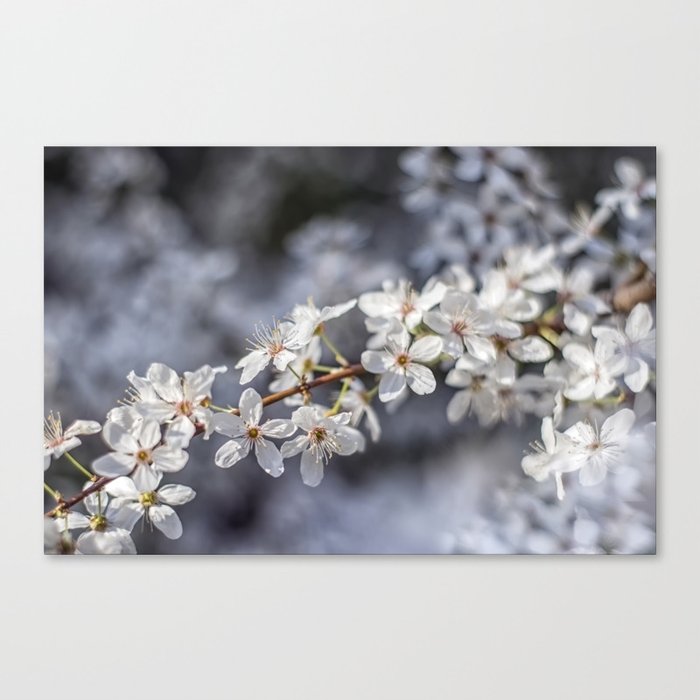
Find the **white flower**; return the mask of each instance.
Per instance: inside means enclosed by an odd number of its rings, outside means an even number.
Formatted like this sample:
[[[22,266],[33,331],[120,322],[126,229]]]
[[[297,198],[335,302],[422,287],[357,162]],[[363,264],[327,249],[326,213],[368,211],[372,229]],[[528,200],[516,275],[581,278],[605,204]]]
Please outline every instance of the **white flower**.
[[[106,493],[98,491],[90,494],[83,501],[90,517],[84,516],[85,520],[75,527],[88,527],[89,529],[80,535],[76,543],[76,550],[82,554],[136,554],[136,549],[130,533],[136,521],[133,514],[111,504]],[[84,488],[91,486],[93,482],[88,482]]]
[[[194,499],[196,495],[195,491],[187,486],[170,484],[158,488],[162,476],[146,470],[135,473],[133,479],[125,476],[117,478],[106,485],[104,490],[114,497],[110,504],[112,514],[118,513],[117,519],[121,522],[128,522],[134,524],[145,515],[148,521],[170,539],[178,539],[182,534],[183,530],[180,518],[171,506],[183,505]]]
[[[357,427],[365,415],[366,419],[366,424],[369,429],[370,435],[373,442],[378,442],[381,435],[381,426],[376,412],[371,404],[371,398],[364,384],[359,379],[355,378],[351,383],[350,388],[341,398],[341,407],[351,412],[351,425]]]
[[[215,463],[221,468],[229,468],[247,455],[253,447],[258,463],[267,473],[274,477],[280,476],[284,472],[283,459],[278,447],[265,438],[283,438],[291,436],[296,430],[296,426],[291,420],[273,419],[261,424],[263,406],[261,397],[254,389],[248,388],[242,393],[239,403],[240,417],[229,413],[221,413],[214,417],[214,431],[233,438],[219,449],[215,456]]]
[[[281,449],[282,457],[287,458],[302,453],[301,462],[301,473],[303,482],[307,485],[313,487],[317,486],[323,478],[325,465],[334,454],[349,455],[364,449],[365,439],[359,431],[347,425],[350,421],[352,415],[348,412],[325,417],[321,410],[314,406],[305,406],[297,409],[292,415],[292,421],[305,433],[285,443]]]
[[[541,430],[542,442],[530,443],[535,452],[524,456],[521,463],[523,471],[529,476],[541,482],[553,474],[555,478],[557,491],[557,496],[561,501],[565,494],[562,479],[562,473],[576,470],[580,466],[577,461],[569,459],[573,451],[571,440],[568,435],[555,431],[553,418],[547,415],[542,422]]]
[[[447,288],[442,282],[430,282],[419,294],[407,280],[402,279],[396,284],[390,280],[383,283],[383,292],[370,292],[361,295],[358,302],[359,308],[368,316],[372,318],[398,318],[410,331],[418,326],[423,318],[424,313],[431,309],[442,300]]]
[[[611,309],[605,302],[592,292],[595,282],[595,274],[589,265],[579,265],[567,274],[558,271],[558,281],[556,287],[560,301],[563,305],[563,320],[567,328],[577,335],[584,336],[588,334],[594,321],[602,314],[609,313]]]
[[[436,336],[426,336],[411,343],[411,337],[405,329],[400,335],[389,337],[386,349],[382,351],[367,350],[361,354],[361,365],[369,372],[381,375],[379,386],[379,397],[382,402],[387,402],[397,398],[404,390],[407,384],[411,390],[420,395],[432,393],[436,387],[435,378],[431,370],[422,364],[437,360],[442,350],[442,340]]]
[[[81,445],[81,440],[76,436],[94,434],[100,431],[101,426],[97,421],[76,420],[63,431],[60,413],[50,412],[44,423],[44,470],[48,468],[52,458],[57,459],[67,452]]]
[[[557,278],[553,261],[556,254],[556,250],[553,245],[547,245],[536,249],[530,246],[515,247],[504,250],[505,271],[509,287],[513,289],[521,289],[532,292],[541,293],[552,291],[556,287]]]
[[[655,358],[655,344],[656,340],[652,312],[647,304],[639,303],[632,310],[627,319],[624,332],[613,328],[602,326],[593,326],[592,333],[600,342],[604,342],[614,347],[614,352],[621,355],[625,359],[624,376],[625,384],[634,392],[639,394],[648,384],[650,371],[648,361]]]
[[[339,317],[345,314],[355,307],[357,303],[357,299],[352,299],[348,301],[334,306],[326,306],[319,310],[310,299],[306,305],[296,305],[291,313],[291,318],[293,322],[302,326],[309,325],[312,329],[312,333],[316,334],[322,332],[324,324],[328,321]]]
[[[320,363],[322,355],[322,347],[320,338],[317,336],[313,336],[308,346],[298,353],[296,359],[291,362],[285,371],[278,374],[269,386],[270,392],[279,392],[299,385],[299,378],[304,377],[308,383],[314,379],[314,368]],[[300,395],[294,395],[284,400],[285,405],[292,405],[301,400]]]
[[[540,336],[530,335],[523,338],[510,339],[506,338],[497,338],[494,343],[497,354],[494,370],[494,376],[500,384],[514,384],[516,377],[516,361],[524,363],[538,363],[545,362],[551,359],[554,351],[551,345]]]
[[[458,423],[467,413],[476,415],[481,426],[488,426],[494,423],[498,419],[497,398],[497,391],[498,383],[490,376],[491,368],[488,364],[480,362],[469,356],[465,355],[457,361],[455,368],[448,373],[445,382],[447,386],[462,389],[454,394],[447,407],[447,418],[450,423]]]
[[[105,424],[102,433],[104,441],[115,451],[96,459],[92,464],[94,473],[110,477],[128,475],[136,469],[150,471],[155,473],[180,471],[187,464],[188,454],[177,446],[161,444],[161,428],[156,420],[145,419],[139,423],[136,423],[131,431],[118,422],[109,419]]]
[[[614,166],[615,173],[619,186],[602,190],[596,196],[596,203],[614,210],[619,208],[625,217],[633,220],[639,217],[641,204],[643,200],[656,198],[656,183],[654,178],[646,178],[642,165],[636,160],[625,157],[617,160]]]
[[[509,287],[507,274],[502,270],[491,270],[485,275],[479,299],[483,307],[491,313],[493,320],[494,332],[505,338],[515,338],[522,335],[522,327],[518,324],[532,320],[538,316],[541,311],[541,304],[533,295],[525,292],[521,289]]]
[[[496,350],[489,337],[494,331],[491,315],[481,307],[476,295],[449,289],[440,303],[439,311],[430,311],[425,314],[424,323],[442,337],[446,353],[456,358],[464,352],[464,348],[477,359],[486,362],[493,362],[496,358]]]
[[[580,468],[579,477],[580,483],[585,486],[594,485],[602,481],[605,477],[608,469],[619,463],[624,455],[629,432],[635,420],[635,415],[632,410],[625,408],[612,415],[606,419],[599,430],[588,422],[579,422],[564,432],[572,442],[573,452],[568,458],[574,460],[575,468]]]
[[[243,370],[240,380],[241,385],[248,383],[272,361],[275,368],[280,371],[284,371],[287,367],[298,356],[292,351],[302,349],[310,342],[314,329],[310,323],[298,324],[290,322],[275,323],[272,327],[258,325],[252,341],[253,349],[237,363],[236,368]]]
[[[626,365],[626,359],[615,353],[615,347],[608,340],[598,339],[593,350],[579,343],[570,343],[564,347],[562,354],[574,371],[570,378],[569,385],[564,391],[564,397],[574,401],[584,401],[594,398],[598,400],[611,393],[617,386],[615,377],[621,375]]]
[[[181,378],[173,369],[161,363],[152,363],[148,369],[146,377],[138,377],[133,371],[127,376],[134,388],[130,394],[132,405],[144,416],[162,423],[169,421],[167,440],[169,444],[183,448],[187,447],[198,425],[204,426],[206,440],[211,432],[210,424],[213,413],[207,408],[211,401],[212,386],[217,374],[224,372],[228,369],[224,366],[213,368],[206,364],[194,372],[185,372]]]

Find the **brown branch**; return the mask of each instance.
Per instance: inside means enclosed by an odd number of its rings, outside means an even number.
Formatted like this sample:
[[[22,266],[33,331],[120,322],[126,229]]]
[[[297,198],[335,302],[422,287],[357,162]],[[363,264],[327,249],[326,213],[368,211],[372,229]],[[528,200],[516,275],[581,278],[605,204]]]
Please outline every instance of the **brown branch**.
[[[264,406],[272,404],[299,393],[304,393],[314,388],[350,377],[359,376],[365,373],[365,369],[359,364],[355,364],[324,375],[310,382],[304,382],[294,387],[268,395],[261,400]],[[98,478],[88,487],[79,493],[67,499],[62,498],[53,509],[45,513],[45,517],[53,517],[68,510],[85,499],[89,495],[101,489],[116,477],[103,477]],[[238,415],[239,409],[231,409],[230,413]],[[204,433],[203,428],[198,428],[196,434]]]

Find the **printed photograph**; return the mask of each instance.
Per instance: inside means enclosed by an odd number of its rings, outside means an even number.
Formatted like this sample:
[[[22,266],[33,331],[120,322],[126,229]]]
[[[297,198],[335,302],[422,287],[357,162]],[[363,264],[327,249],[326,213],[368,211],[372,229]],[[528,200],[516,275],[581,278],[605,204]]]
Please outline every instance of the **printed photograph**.
[[[656,550],[656,149],[652,147],[453,147],[46,147],[44,154],[44,274],[45,397],[44,438],[44,552],[48,554],[654,554]]]

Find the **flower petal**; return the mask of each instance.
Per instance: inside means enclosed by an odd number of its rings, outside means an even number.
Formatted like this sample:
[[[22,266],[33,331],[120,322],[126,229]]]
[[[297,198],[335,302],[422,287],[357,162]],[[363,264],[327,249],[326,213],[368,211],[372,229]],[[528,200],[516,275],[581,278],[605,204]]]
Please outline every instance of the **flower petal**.
[[[159,489],[157,495],[159,501],[172,506],[185,504],[193,500],[197,493],[191,488],[187,486],[176,484],[168,484]]]
[[[406,369],[406,379],[409,387],[415,394],[422,395],[433,393],[436,387],[436,381],[433,372],[427,367],[423,365],[414,363],[410,363]]]
[[[164,472],[177,472],[184,468],[187,462],[189,457],[188,453],[181,449],[167,445],[164,445],[152,451],[153,467],[159,471]]]
[[[322,459],[316,459],[310,449],[304,451],[302,455],[300,469],[303,483],[308,486],[315,487],[321,483],[324,475],[324,463]]]
[[[177,403],[183,400],[184,395],[180,378],[176,372],[168,366],[161,363],[152,363],[149,368],[146,375],[155,390],[161,398],[169,403]]]
[[[261,417],[263,408],[261,396],[252,388],[248,388],[242,392],[239,402],[240,417],[243,421],[251,425],[258,425]]]
[[[391,370],[381,375],[379,386],[379,397],[381,402],[388,402],[397,398],[402,392],[406,385],[406,376],[403,371],[395,371]]]
[[[265,437],[284,438],[289,437],[295,433],[297,429],[296,425],[293,421],[285,419],[273,419],[266,421],[261,427],[261,431]]]
[[[113,452],[96,459],[92,464],[92,470],[98,475],[110,477],[115,477],[129,474],[136,465],[136,461],[133,456],[117,452]]]
[[[170,506],[158,504],[148,508],[148,517],[155,527],[161,531],[164,535],[170,539],[177,539],[182,536],[183,529],[180,519],[176,513]]]
[[[118,423],[108,420],[103,427],[102,435],[106,443],[114,450],[121,453],[130,454],[139,451],[139,445],[134,435],[127,431],[123,426]]]
[[[442,340],[437,336],[426,336],[415,341],[409,349],[408,354],[412,361],[417,362],[430,362],[438,358],[442,350]]]
[[[281,448],[281,454],[284,459],[295,455],[306,449],[309,443],[309,439],[307,435],[300,435],[293,439],[284,443]]]
[[[265,439],[259,439],[255,441],[255,452],[258,463],[267,473],[274,477],[278,477],[284,472],[283,459],[279,450],[275,444]]]

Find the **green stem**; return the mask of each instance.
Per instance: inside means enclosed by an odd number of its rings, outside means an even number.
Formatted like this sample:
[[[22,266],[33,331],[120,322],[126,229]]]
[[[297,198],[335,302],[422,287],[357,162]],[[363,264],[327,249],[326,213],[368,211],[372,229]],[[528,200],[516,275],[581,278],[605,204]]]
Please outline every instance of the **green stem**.
[[[91,481],[95,481],[97,477],[76,460],[69,452],[65,452],[64,455],[79,471]]]
[[[332,372],[334,372],[341,368],[337,367],[333,367],[326,365],[314,365],[313,370],[315,371],[319,371],[327,373]]]
[[[59,502],[61,498],[59,493],[48,485],[45,481],[44,484],[44,490],[53,498],[58,502]]]
[[[321,332],[320,337],[322,341],[327,347],[334,355],[336,360],[341,366],[346,367],[350,364],[348,361],[340,352],[324,332]]]
[[[348,378],[343,380],[342,386],[338,396],[333,406],[327,413],[328,417],[329,416],[337,414],[340,409],[343,399],[349,388],[352,380]]]

